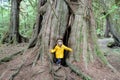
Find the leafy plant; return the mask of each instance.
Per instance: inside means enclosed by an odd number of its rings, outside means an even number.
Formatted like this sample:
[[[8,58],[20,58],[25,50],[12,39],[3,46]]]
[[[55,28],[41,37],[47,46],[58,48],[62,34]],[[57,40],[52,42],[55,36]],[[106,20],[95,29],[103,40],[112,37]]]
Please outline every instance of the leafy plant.
[[[112,8],[109,9],[107,14],[100,17],[100,19],[104,18],[109,14],[116,12],[114,11],[118,9],[118,6],[114,5],[113,4]]]
[[[6,31],[8,30],[8,27],[10,19],[9,20],[10,16],[9,17],[10,13],[9,8],[7,8],[7,7],[3,5],[4,6],[0,6],[0,14],[1,12],[0,17],[0,41]],[[9,4],[8,3],[8,5],[9,5]]]
[[[30,1],[32,0],[25,0],[21,2],[21,4],[20,9],[21,7],[20,14],[20,34],[21,34],[26,37],[29,37],[29,39],[32,33],[33,27],[34,22],[35,24],[36,11],[37,13],[36,8],[37,8],[35,4],[36,4],[36,1],[34,0]]]

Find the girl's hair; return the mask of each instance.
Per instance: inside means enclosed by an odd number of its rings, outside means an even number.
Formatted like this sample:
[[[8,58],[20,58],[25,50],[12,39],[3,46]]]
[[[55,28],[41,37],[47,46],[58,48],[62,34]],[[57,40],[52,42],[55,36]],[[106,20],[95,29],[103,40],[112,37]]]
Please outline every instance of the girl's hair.
[[[61,37],[57,38],[57,39],[56,43],[58,40],[62,40],[63,42],[63,38]]]

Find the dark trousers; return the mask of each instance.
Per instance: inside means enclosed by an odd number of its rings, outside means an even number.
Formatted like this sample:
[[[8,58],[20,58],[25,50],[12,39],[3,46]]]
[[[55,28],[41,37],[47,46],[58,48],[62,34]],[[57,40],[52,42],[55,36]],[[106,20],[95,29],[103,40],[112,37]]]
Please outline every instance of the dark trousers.
[[[56,64],[61,64],[62,60],[62,58],[58,58],[56,62]]]

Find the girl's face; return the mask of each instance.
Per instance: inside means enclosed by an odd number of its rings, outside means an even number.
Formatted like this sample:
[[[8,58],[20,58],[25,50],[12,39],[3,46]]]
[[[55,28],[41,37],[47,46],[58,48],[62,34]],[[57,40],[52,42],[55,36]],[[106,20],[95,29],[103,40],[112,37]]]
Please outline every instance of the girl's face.
[[[62,40],[58,40],[57,42],[58,46],[62,46],[63,42]]]

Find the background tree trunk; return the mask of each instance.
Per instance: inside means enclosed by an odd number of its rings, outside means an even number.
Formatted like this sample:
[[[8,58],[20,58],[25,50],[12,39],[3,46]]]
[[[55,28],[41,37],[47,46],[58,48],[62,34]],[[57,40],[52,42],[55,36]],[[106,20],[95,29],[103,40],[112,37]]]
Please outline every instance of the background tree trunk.
[[[107,27],[109,27],[110,33],[111,33],[114,39],[114,43],[111,46],[120,46],[120,28],[119,28],[119,22],[120,20],[118,20],[116,19],[116,20],[114,20],[114,14],[111,13],[111,14],[106,15]],[[101,0],[101,4],[105,13],[108,13],[108,8],[103,0]],[[117,1],[117,0],[116,0]],[[107,28],[106,28],[107,29]],[[107,30],[106,31],[107,31]]]
[[[118,6],[120,6],[120,1],[119,0],[115,0],[115,4]]]
[[[29,42],[27,41],[29,40],[24,37],[20,35],[19,30],[19,16],[20,8],[19,10],[20,4],[20,2],[23,0],[11,0],[11,11],[10,22],[10,26],[9,30],[5,35],[2,42],[5,43],[3,42],[14,43]]]
[[[116,24],[112,27],[115,27],[115,31],[114,29],[113,31],[116,36],[114,40],[115,40],[115,44],[120,47],[120,0],[115,0],[115,2],[118,8],[117,9],[116,15],[117,13],[118,17],[115,21],[114,19],[114,24]]]
[[[106,38],[110,37],[110,25],[111,27],[109,19],[109,15],[107,15],[106,18],[106,27],[104,37],[108,37]]]

